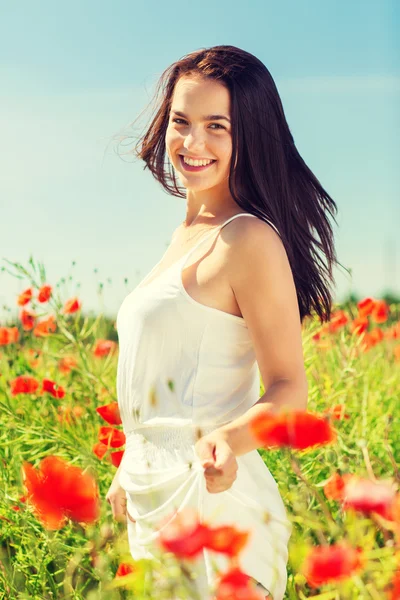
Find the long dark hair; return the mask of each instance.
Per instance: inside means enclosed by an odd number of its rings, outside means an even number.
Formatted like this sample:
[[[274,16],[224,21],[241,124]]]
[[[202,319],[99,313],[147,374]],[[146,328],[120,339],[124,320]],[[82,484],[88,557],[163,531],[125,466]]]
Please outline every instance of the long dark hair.
[[[229,189],[233,199],[244,211],[269,220],[277,227],[286,251],[296,287],[301,321],[314,310],[322,322],[330,320],[333,301],[330,284],[334,282],[332,267],[337,262],[331,225],[327,213],[336,221],[337,206],[304,161],[297,150],[285,116],[281,100],[272,76],[264,64],[250,53],[231,45],[220,45],[195,51],[175,62],[162,73],[158,82],[155,95],[156,113],[135,146],[134,152],[168,193],[186,199],[186,188],[179,188],[173,167],[166,152],[165,139],[174,87],[180,77],[193,75],[215,80],[226,86],[230,93],[232,132],[232,155],[229,180]],[[161,100],[157,99],[161,90]]]

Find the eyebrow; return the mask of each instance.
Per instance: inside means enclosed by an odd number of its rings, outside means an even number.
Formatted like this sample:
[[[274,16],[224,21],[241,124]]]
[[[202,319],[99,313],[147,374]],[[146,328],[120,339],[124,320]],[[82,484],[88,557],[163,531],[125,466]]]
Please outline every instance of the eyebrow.
[[[210,115],[204,116],[201,118],[205,121],[212,120],[212,121],[217,120],[225,120],[231,123],[230,119],[227,117],[223,115],[213,114],[215,115]],[[185,114],[183,112],[179,111],[172,110],[173,113],[184,118],[187,118]]]

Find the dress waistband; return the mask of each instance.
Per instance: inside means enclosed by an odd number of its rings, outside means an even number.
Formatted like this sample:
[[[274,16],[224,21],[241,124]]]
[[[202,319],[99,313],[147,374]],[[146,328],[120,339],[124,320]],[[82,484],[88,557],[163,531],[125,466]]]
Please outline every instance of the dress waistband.
[[[168,425],[139,425],[126,433],[126,446],[137,441],[147,441],[156,445],[172,447],[180,447],[183,445],[193,445],[203,436],[209,433],[217,428],[217,426],[183,425]]]

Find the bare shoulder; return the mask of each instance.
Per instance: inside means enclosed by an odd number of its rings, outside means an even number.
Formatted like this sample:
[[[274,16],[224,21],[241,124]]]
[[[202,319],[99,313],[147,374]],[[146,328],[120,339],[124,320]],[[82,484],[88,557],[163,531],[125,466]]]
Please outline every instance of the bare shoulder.
[[[241,267],[246,268],[246,263],[249,258],[260,260],[265,266],[265,261],[269,261],[280,256],[282,259],[287,258],[286,251],[280,236],[273,226],[259,218],[247,218],[239,218],[230,223],[230,227],[225,239],[227,247],[229,246],[228,258],[235,272]]]
[[[249,293],[261,285],[272,294],[272,287],[276,294],[285,294],[290,286],[293,298],[294,286],[293,277],[285,247],[280,236],[272,225],[258,218],[235,219],[241,223],[236,222],[229,233],[226,267],[229,281],[234,292],[245,287]]]

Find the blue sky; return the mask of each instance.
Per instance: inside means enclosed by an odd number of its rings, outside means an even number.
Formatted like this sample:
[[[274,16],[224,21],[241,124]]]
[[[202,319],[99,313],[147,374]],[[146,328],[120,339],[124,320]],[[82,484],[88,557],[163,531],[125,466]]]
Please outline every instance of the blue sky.
[[[251,1],[238,5],[227,1],[192,3],[71,1],[66,3],[20,1],[16,3],[0,2],[0,138],[1,266],[7,260],[27,264],[30,255],[45,265],[48,282],[54,285],[61,277],[72,277],[64,291],[65,298],[78,293],[86,310],[102,311],[115,316],[122,299],[163,255],[173,230],[185,217],[185,200],[167,195],[140,162],[118,157],[111,138],[136,118],[149,104],[159,76],[171,63],[193,50],[219,44],[232,44],[255,54],[269,69],[278,87],[288,122],[300,154],[339,207],[336,246],[339,261],[353,272],[351,277],[341,269],[335,269],[337,301],[351,290],[359,294],[379,296],[386,288],[400,293],[400,42],[396,34],[400,29],[400,3],[381,0],[324,1]],[[1,305],[15,307],[15,297],[27,284],[6,273],[0,273],[0,317],[6,314]],[[143,127],[150,114],[148,110],[140,123]],[[99,282],[105,285],[99,296]]]

